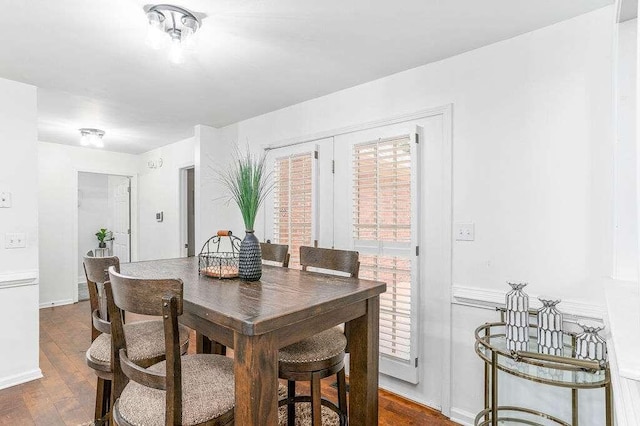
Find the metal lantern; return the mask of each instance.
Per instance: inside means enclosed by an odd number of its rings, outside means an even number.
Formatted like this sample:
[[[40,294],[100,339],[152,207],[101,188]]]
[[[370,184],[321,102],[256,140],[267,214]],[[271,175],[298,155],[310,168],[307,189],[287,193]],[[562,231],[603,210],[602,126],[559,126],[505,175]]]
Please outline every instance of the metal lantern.
[[[200,274],[217,278],[233,278],[238,277],[239,265],[239,256],[241,240],[237,237],[233,236],[231,231],[219,231],[204,244],[198,258],[198,266]]]
[[[529,296],[522,290],[528,283],[515,283],[507,282],[513,289],[506,294],[506,315],[505,326],[507,349],[514,351],[527,351],[529,342]]]
[[[575,348],[576,354],[576,358],[601,362],[605,362],[607,357],[606,344],[605,340],[597,333],[604,329],[604,326],[598,324],[578,322],[578,325],[584,330],[576,336],[576,344]]]
[[[537,298],[542,302],[543,306],[538,310],[537,315],[538,347],[538,353],[563,356],[563,314],[555,307],[562,300],[543,297]]]

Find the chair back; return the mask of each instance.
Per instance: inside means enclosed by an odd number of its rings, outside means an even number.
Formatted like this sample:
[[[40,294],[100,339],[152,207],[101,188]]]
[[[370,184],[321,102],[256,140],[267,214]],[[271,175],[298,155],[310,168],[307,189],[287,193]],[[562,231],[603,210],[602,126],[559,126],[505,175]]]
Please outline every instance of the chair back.
[[[166,391],[165,405],[166,413],[166,424],[181,424],[182,416],[182,392],[181,351],[178,324],[178,317],[183,313],[183,282],[179,279],[146,279],[123,276],[112,267],[109,270],[110,282],[105,283],[105,291],[112,321],[112,366],[114,374],[114,396],[119,397],[128,379],[145,386]],[[122,311],[147,315],[162,316],[164,324],[164,332],[166,363],[166,369],[164,373],[150,371],[136,364],[128,358],[122,320]]]
[[[350,277],[358,278],[360,264],[359,259],[359,253],[354,251],[320,248],[314,247],[300,246],[300,263],[304,272],[309,267],[317,268],[342,272],[349,274]]]
[[[175,295],[178,302],[178,315],[182,315],[183,305],[182,301],[183,287],[183,282],[179,279],[149,279],[130,277],[122,275],[112,266],[109,270],[109,274],[113,296],[113,302],[119,310],[139,314],[154,316],[161,316],[164,314],[163,309],[163,300],[166,295]]]
[[[107,257],[94,257],[93,251],[89,251],[83,258],[83,264],[89,295],[92,319],[92,341],[102,333],[110,333],[109,317],[106,300],[104,296],[103,285],[109,278],[108,269],[113,266],[118,272],[120,267],[119,258],[115,256]]]
[[[283,267],[288,267],[290,258],[290,254],[288,252],[289,246],[285,244],[275,244],[267,242],[268,243],[260,243],[261,250],[262,256],[262,260],[279,263]]]

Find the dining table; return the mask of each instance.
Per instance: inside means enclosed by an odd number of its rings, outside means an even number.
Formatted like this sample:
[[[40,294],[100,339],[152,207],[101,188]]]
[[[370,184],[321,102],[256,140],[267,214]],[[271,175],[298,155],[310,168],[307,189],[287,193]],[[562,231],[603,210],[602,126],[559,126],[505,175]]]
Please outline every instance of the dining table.
[[[274,426],[278,424],[278,349],[343,323],[348,341],[349,361],[349,423],[354,426],[369,426],[378,424],[379,324],[379,295],[386,291],[386,284],[381,282],[267,265],[263,265],[261,280],[252,282],[237,279],[219,279],[199,274],[197,257],[146,261],[121,264],[121,274],[141,278],[179,278],[184,282],[183,311],[180,322],[196,331],[199,337],[198,349],[202,350],[206,341],[233,349],[235,384],[235,425],[263,425]]]

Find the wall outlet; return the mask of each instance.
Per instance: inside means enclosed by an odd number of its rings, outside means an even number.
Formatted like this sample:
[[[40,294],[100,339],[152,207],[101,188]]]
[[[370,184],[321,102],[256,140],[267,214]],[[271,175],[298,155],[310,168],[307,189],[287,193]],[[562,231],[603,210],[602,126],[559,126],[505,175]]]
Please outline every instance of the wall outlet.
[[[456,241],[474,241],[475,237],[475,227],[473,223],[459,223],[455,225],[455,237]]]
[[[5,248],[9,249],[22,248],[26,248],[26,235],[23,233],[6,233],[5,236]]]
[[[0,208],[10,208],[11,206],[11,193],[9,192],[0,192]]]

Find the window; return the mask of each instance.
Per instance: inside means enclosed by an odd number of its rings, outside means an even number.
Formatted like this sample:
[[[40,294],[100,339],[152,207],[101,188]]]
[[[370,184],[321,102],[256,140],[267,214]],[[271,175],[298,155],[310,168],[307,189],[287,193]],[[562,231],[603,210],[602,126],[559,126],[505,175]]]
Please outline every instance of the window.
[[[353,201],[352,215],[354,248],[359,251],[361,264],[360,277],[387,282],[387,291],[380,297],[380,337],[381,371],[385,371],[384,364],[385,359],[392,364],[386,370],[415,383],[417,350],[415,301],[413,295],[414,275],[417,263],[413,247],[416,233],[412,226],[413,218],[412,213],[416,208],[412,145],[412,137],[408,135],[355,144],[352,149]],[[403,377],[402,370],[409,372]]]
[[[274,200],[273,205],[274,229],[273,234],[274,242],[281,244],[288,244],[291,257],[289,267],[294,268],[299,268],[299,249],[301,245],[313,245],[313,168],[314,152],[308,152],[299,154],[276,158],[274,166]]]

